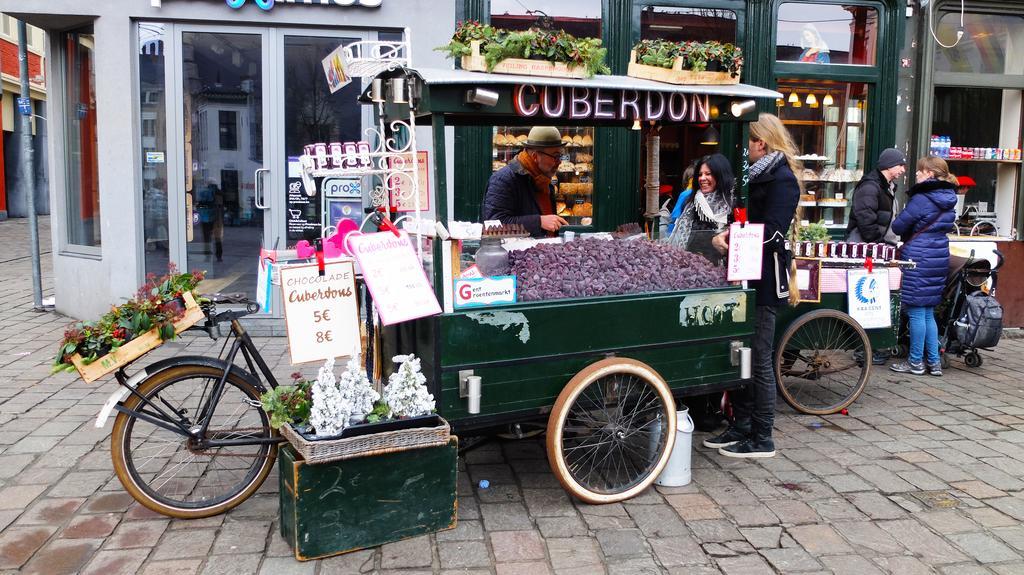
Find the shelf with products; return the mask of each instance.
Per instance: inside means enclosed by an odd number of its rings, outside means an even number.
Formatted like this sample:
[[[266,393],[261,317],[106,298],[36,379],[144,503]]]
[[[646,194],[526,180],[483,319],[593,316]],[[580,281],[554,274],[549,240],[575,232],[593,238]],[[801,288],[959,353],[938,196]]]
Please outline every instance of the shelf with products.
[[[1021,165],[1024,161],[1020,160],[994,159],[963,158],[943,158],[948,162],[952,163],[956,162],[975,163],[984,163],[1007,164],[1014,164]]]
[[[558,127],[564,145],[554,181],[556,185],[555,204],[556,214],[562,217],[572,226],[587,227],[593,225],[593,180],[594,160],[593,145],[594,131],[593,127]],[[507,165],[522,149],[531,127],[498,126],[493,129],[492,171],[496,171]]]

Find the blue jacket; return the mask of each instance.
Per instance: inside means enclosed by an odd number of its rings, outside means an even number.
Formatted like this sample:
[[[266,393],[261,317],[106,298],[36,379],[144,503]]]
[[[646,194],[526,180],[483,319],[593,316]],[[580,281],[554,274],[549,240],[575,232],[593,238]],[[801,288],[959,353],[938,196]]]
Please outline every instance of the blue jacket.
[[[540,223],[541,210],[535,197],[535,188],[532,177],[516,157],[490,177],[485,194],[482,209],[483,220],[498,220],[505,224],[522,224],[532,237],[539,238],[547,236]],[[552,209],[556,204],[554,197],[554,184],[550,189]]]
[[[748,182],[749,199],[748,206],[748,218],[751,223],[765,223],[762,262],[762,280],[750,282],[757,295],[757,305],[778,306],[786,305],[788,301],[789,279],[789,257],[785,249],[785,236],[789,228],[798,205],[800,194],[799,183],[786,161],[782,161],[768,172],[759,175]]]
[[[892,223],[892,230],[905,242],[900,249],[900,259],[912,260],[917,264],[916,268],[904,272],[901,291],[902,304],[910,306],[935,307],[941,302],[949,267],[949,247],[947,234],[954,229],[956,194],[954,185],[944,181],[930,179],[912,186],[907,206]]]

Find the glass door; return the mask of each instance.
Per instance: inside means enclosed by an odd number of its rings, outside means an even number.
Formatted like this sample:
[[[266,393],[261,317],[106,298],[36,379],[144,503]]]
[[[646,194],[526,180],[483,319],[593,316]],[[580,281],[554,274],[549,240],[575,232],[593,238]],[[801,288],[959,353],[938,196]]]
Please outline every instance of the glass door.
[[[184,224],[183,249],[178,252],[185,269],[206,270],[205,292],[242,293],[254,301],[257,279],[256,257],[261,246],[268,243],[273,219],[268,214],[268,164],[265,157],[268,128],[266,98],[271,81],[267,58],[267,32],[248,29],[186,29],[181,31],[177,73],[180,104],[177,111],[181,140],[179,147],[181,220]]]

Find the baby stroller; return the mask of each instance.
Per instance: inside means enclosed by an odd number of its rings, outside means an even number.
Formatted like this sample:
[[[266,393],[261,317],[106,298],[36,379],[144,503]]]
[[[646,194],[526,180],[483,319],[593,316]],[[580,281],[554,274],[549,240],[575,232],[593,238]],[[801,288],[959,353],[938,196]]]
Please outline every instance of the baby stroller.
[[[978,349],[990,349],[997,344],[1002,330],[1002,309],[995,300],[998,270],[1003,265],[1003,254],[997,250],[993,250],[997,260],[994,266],[986,259],[977,259],[973,250],[968,258],[950,255],[950,266],[943,294],[943,303],[936,307],[936,318],[942,367],[947,368],[950,354],[962,357],[966,366],[972,368],[980,367],[983,361]],[[901,314],[898,346],[895,352],[898,357],[907,357],[909,350],[909,332],[906,314]]]

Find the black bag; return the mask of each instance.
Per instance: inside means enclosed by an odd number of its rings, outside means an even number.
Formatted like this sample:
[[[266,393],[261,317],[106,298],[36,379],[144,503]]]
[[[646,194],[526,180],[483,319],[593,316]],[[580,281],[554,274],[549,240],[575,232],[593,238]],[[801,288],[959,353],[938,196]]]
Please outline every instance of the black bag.
[[[1003,320],[1003,310],[996,298],[981,291],[967,295],[962,314],[955,324],[957,338],[963,346],[970,348],[991,348],[997,345],[1001,336]]]

